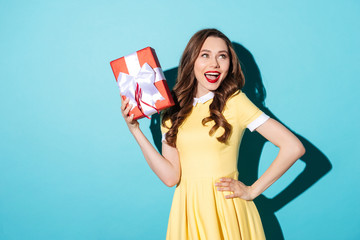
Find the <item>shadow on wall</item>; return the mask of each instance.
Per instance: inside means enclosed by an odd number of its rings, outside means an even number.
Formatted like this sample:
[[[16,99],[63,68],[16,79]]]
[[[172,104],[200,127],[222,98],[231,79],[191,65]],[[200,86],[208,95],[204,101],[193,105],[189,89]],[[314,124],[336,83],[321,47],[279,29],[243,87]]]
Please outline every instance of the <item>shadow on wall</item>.
[[[279,240],[284,239],[283,233],[279,222],[275,215],[275,213],[301,194],[331,170],[332,166],[328,158],[317,148],[312,143],[302,136],[292,131],[300,140],[303,144],[306,150],[305,155],[299,159],[306,164],[305,168],[302,173],[298,175],[296,179],[274,198],[270,199],[263,195],[258,196],[254,201],[259,211],[267,239],[271,240],[274,239]],[[233,45],[240,61],[245,76],[246,82],[245,86],[243,90],[251,101],[264,112],[272,118],[282,123],[265,105],[266,92],[261,77],[259,69],[251,53],[241,45],[233,42]],[[263,148],[267,140],[255,131],[252,133],[246,129],[239,151],[238,167],[239,173],[239,180],[247,185],[251,185],[259,178],[258,173],[260,158]],[[155,145],[160,152],[161,150],[161,142],[160,121],[159,114],[152,115],[150,127]],[[170,89],[172,89],[175,84],[177,73],[177,68],[173,68],[164,72]]]

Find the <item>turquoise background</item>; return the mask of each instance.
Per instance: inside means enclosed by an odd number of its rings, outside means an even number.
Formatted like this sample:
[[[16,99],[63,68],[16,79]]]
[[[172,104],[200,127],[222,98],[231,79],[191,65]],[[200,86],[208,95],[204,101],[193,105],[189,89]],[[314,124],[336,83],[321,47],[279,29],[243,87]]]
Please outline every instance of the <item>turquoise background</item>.
[[[307,147],[307,153],[277,182],[268,189],[256,202],[259,207],[268,239],[360,239],[360,209],[358,200],[360,196],[359,121],[360,113],[358,103],[360,52],[360,2],[355,0],[335,1],[150,1],[8,1],[0,0],[0,110],[0,240],[25,239],[45,240],[68,239],[165,239],[167,223],[174,188],[167,188],[149,168],[121,116],[119,94],[109,62],[147,46],[154,47],[170,82],[186,43],[196,31],[208,27],[215,27],[222,31],[247,54],[249,69],[247,86],[251,86],[251,79],[261,80],[266,93],[264,110],[269,111],[299,136]],[[258,174],[264,172],[276,155],[278,149],[269,143],[262,142],[256,152],[260,154]],[[159,130],[150,129],[150,121],[145,119],[139,121],[143,131],[151,141],[157,141]],[[248,143],[263,141],[256,135],[247,133]],[[289,186],[293,189],[277,195]]]

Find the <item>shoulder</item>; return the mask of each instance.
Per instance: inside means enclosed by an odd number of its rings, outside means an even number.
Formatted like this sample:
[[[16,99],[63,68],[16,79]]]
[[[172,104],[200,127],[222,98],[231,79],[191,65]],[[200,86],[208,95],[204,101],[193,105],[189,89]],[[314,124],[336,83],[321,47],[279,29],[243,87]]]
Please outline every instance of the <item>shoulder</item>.
[[[238,122],[240,122],[245,127],[262,114],[262,111],[254,104],[251,101],[246,95],[245,93],[240,90],[239,90],[233,94],[229,99],[226,104],[226,106],[225,110],[230,114],[236,118]]]
[[[238,90],[234,93],[233,93],[227,101],[226,105],[228,106],[232,106],[234,105],[238,107],[244,105],[248,104],[249,100],[244,92],[240,90]]]

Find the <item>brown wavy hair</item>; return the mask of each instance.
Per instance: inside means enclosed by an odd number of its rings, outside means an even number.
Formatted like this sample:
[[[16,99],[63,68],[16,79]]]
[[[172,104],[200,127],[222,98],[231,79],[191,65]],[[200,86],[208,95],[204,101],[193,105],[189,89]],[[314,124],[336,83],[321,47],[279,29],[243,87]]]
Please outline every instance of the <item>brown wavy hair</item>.
[[[227,143],[232,131],[232,126],[228,123],[223,114],[224,107],[227,101],[235,92],[243,87],[245,83],[244,77],[238,58],[230,41],[223,33],[216,29],[203,29],[194,34],[188,43],[182,55],[178,69],[178,74],[175,85],[172,91],[172,95],[176,104],[173,107],[169,108],[162,112],[162,126],[167,127],[164,122],[170,119],[171,121],[171,126],[165,136],[167,143],[171,146],[176,147],[176,142],[178,129],[191,112],[193,107],[193,100],[195,96],[197,88],[197,81],[194,72],[194,64],[199,55],[203,44],[208,37],[217,37],[222,39],[225,41],[229,51],[230,63],[229,70],[227,75],[220,85],[214,92],[214,97],[212,102],[209,107],[210,115],[202,120],[202,124],[204,125],[208,122],[213,121],[215,122],[214,126],[210,129],[209,134],[211,137],[219,127],[223,128],[224,132],[221,136],[217,137],[218,142]]]

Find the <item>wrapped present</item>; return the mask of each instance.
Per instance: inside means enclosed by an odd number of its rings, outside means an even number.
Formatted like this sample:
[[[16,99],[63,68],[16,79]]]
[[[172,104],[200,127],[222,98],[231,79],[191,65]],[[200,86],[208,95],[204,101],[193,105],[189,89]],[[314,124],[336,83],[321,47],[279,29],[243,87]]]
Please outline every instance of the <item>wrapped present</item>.
[[[149,116],[164,109],[174,105],[172,97],[162,70],[154,49],[148,47],[110,62],[114,74],[119,87],[121,96],[125,96],[129,98],[133,108],[130,110],[129,115],[134,114],[134,119],[145,117],[149,118]]]

